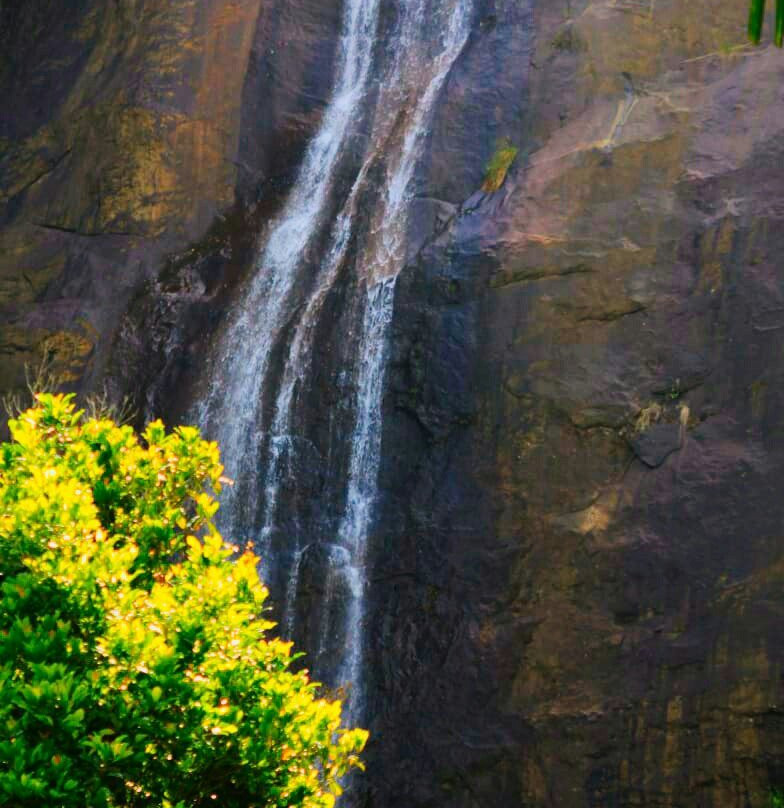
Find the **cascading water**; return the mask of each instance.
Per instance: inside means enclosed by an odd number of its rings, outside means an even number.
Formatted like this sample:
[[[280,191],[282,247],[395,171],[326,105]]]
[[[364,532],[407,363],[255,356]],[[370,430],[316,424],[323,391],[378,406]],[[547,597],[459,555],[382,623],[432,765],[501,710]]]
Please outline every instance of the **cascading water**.
[[[353,720],[361,718],[367,542],[376,501],[381,449],[381,406],[396,279],[405,261],[408,220],[416,167],[421,157],[437,98],[469,35],[473,0],[399,0],[398,23],[386,49],[374,48],[380,0],[346,0],[336,88],[283,211],[271,227],[241,307],[222,339],[207,397],[201,402],[199,417],[205,431],[220,442],[227,471],[239,482],[223,503],[221,527],[228,536],[255,534],[263,554],[269,550],[281,503],[281,488],[292,469],[290,463],[299,402],[312,371],[315,333],[327,299],[347,265],[353,269],[353,427],[340,489],[345,501],[333,532],[321,539],[324,573],[316,641],[307,649],[317,673],[333,685],[352,684],[349,702]],[[352,135],[352,120],[370,119],[363,160],[331,226],[326,221],[339,167]],[[292,535],[288,540],[283,629],[289,635],[296,633],[298,592],[304,556],[319,537]],[[328,235],[324,256],[314,273],[303,254],[324,235]],[[262,399],[278,386],[271,418],[264,424]],[[282,370],[276,378],[270,356],[282,344],[286,354]],[[373,195],[369,190],[379,167],[383,170],[382,188]],[[323,670],[322,659],[332,659],[332,670]],[[374,88],[370,79],[375,69],[378,85]]]
[[[362,657],[364,646],[363,618],[367,538],[376,499],[381,447],[382,391],[385,373],[389,326],[392,320],[395,284],[405,258],[405,236],[413,175],[436,98],[455,60],[465,44],[469,34],[470,0],[460,0],[453,8],[443,37],[443,48],[434,61],[430,80],[417,102],[409,123],[377,217],[378,226],[371,251],[365,258],[367,296],[358,353],[359,357],[357,411],[348,479],[346,511],[338,532],[339,542],[351,553],[350,578],[352,593],[345,634],[350,640],[339,680],[354,684],[351,708],[355,715],[362,710]],[[419,25],[419,14],[412,16],[413,25]]]
[[[325,215],[329,193],[342,152],[348,142],[351,124],[366,92],[372,64],[372,49],[378,22],[379,0],[348,0],[345,11],[336,86],[317,135],[309,146],[292,191],[280,215],[271,227],[243,303],[220,344],[208,394],[199,406],[198,421],[220,444],[225,465],[232,470],[238,484],[227,491],[223,499],[220,520],[221,527],[230,535],[251,528],[258,491],[257,461],[262,440],[261,397],[273,349],[295,302],[291,300],[297,279],[297,270],[304,252],[316,235]]]

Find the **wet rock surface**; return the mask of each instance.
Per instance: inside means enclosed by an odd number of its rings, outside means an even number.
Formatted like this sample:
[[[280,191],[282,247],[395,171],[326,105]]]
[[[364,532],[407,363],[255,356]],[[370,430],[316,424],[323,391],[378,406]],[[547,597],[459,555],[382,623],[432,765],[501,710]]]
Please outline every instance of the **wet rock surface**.
[[[772,49],[745,49],[743,3],[610,0],[486,0],[478,4],[474,32],[445,89],[418,184],[409,265],[400,278],[387,384],[380,512],[373,536],[368,649],[369,772],[355,799],[366,808],[705,806],[766,806],[771,788],[784,786],[781,672],[784,571],[782,533],[784,290],[782,55]],[[0,16],[0,85],[11,102],[0,111],[0,388],[19,387],[24,363],[52,350],[74,388],[96,387],[107,377],[115,393],[131,392],[142,414],[185,415],[213,339],[252,265],[259,234],[285,193],[328,92],[340,3],[211,0],[134,4],[132,11],[85,0],[51,16],[38,3],[4,4]],[[326,444],[324,407],[348,407],[352,384],[335,376],[346,283],[333,299],[336,327],[325,329],[310,422],[302,430],[314,448]],[[504,138],[521,150],[499,192],[481,193],[485,167]],[[320,599],[329,565],[322,544],[308,553],[299,610]],[[315,459],[306,491],[291,492],[291,506],[318,511],[322,469]],[[125,13],[133,13],[140,36],[130,41]]]

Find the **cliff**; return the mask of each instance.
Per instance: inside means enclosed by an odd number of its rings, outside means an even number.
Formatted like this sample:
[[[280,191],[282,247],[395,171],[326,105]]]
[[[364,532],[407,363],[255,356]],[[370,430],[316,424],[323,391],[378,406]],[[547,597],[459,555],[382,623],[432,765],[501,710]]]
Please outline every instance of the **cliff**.
[[[260,0],[107,3],[83,1],[70,4],[10,1],[0,6],[0,87],[5,101],[0,112],[0,290],[0,385],[6,389],[24,386],[24,365],[35,366],[47,355],[61,378],[79,387],[98,387],[118,321],[141,282],[158,274],[164,256],[203,235],[219,213],[233,206],[238,169],[236,161],[242,116],[241,97]]]
[[[778,50],[745,46],[745,5],[732,0],[551,0],[483,0],[476,9],[473,33],[442,94],[419,180],[407,265],[399,281],[385,394],[380,513],[372,536],[368,662],[369,770],[361,799],[366,806],[580,808],[765,806],[784,783],[784,712],[781,688],[784,552],[782,352],[784,348],[784,174],[783,56]],[[131,393],[141,414],[183,418],[194,397],[208,350],[253,265],[259,235],[285,195],[329,92],[341,4],[304,0],[138,0],[128,6],[82,0],[67,10],[41,2],[3,3],[0,12],[0,221],[0,388],[19,387],[25,365],[47,352],[73,389]],[[313,445],[322,445],[324,403],[340,409],[348,395],[336,384],[340,318],[323,326],[320,372],[311,392]],[[487,163],[507,143],[520,150],[497,191],[482,191]],[[320,508],[318,473],[289,503]],[[307,596],[318,602],[318,575]]]

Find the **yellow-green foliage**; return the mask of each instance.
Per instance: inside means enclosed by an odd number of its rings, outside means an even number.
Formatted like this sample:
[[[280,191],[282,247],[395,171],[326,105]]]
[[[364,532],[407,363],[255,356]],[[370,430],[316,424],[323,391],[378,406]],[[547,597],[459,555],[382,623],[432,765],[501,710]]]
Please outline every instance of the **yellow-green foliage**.
[[[488,194],[499,190],[505,181],[507,174],[519,151],[517,147],[513,146],[509,140],[505,139],[499,143],[493,156],[485,168],[485,178],[481,189]]]
[[[105,420],[86,420],[67,397],[40,395],[35,406],[10,423],[13,442],[0,446],[0,805],[18,808],[195,808],[206,805],[227,808],[329,807],[339,791],[338,779],[358,763],[367,733],[341,727],[341,703],[321,699],[306,673],[291,671],[291,645],[267,635],[273,625],[263,617],[267,592],[256,573],[258,560],[249,550],[237,558],[210,523],[218,505],[207,490],[219,491],[221,468],[216,445],[203,441],[193,427],[167,433],[159,422],[149,425],[140,440],[131,428]]]

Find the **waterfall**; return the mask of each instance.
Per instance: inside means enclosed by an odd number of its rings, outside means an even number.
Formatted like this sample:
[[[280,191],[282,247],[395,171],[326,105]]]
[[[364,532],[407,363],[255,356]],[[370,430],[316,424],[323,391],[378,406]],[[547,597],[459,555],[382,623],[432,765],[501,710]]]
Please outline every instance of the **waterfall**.
[[[261,399],[273,348],[290,314],[298,266],[306,249],[315,237],[326,213],[329,193],[342,152],[347,144],[353,120],[367,90],[378,20],[379,0],[347,0],[340,45],[336,85],[317,134],[309,146],[291,193],[281,213],[272,225],[256,264],[256,271],[237,314],[220,343],[208,393],[198,406],[196,417],[204,431],[219,442],[225,465],[232,470],[238,484],[223,496],[219,525],[231,535],[251,526],[258,498],[258,452],[262,444]]]
[[[281,487],[290,473],[299,400],[312,373],[315,333],[327,299],[347,265],[352,271],[352,313],[355,323],[348,360],[354,384],[353,424],[344,476],[338,483],[345,502],[333,533],[323,538],[299,534],[290,536],[285,575],[283,629],[288,636],[297,633],[297,600],[305,557],[317,543],[324,565],[316,642],[306,649],[318,675],[336,686],[348,686],[351,718],[362,717],[364,626],[367,579],[367,543],[375,509],[381,454],[382,398],[397,276],[405,263],[408,219],[417,170],[440,91],[469,36],[473,0],[400,0],[396,27],[386,49],[374,48],[380,0],[346,0],[335,89],[285,206],[270,228],[243,300],[219,345],[207,394],[199,405],[198,419],[209,436],[219,440],[228,472],[238,483],[223,501],[221,527],[228,536],[247,532],[255,537],[263,557],[272,552],[271,539],[279,514]],[[332,223],[328,222],[330,198],[352,131],[352,120],[370,121],[363,159]],[[305,268],[304,252],[316,241],[327,244],[315,270]],[[271,353],[282,344],[285,354],[281,371],[272,369]],[[262,397],[275,395],[269,423],[264,423]]]

